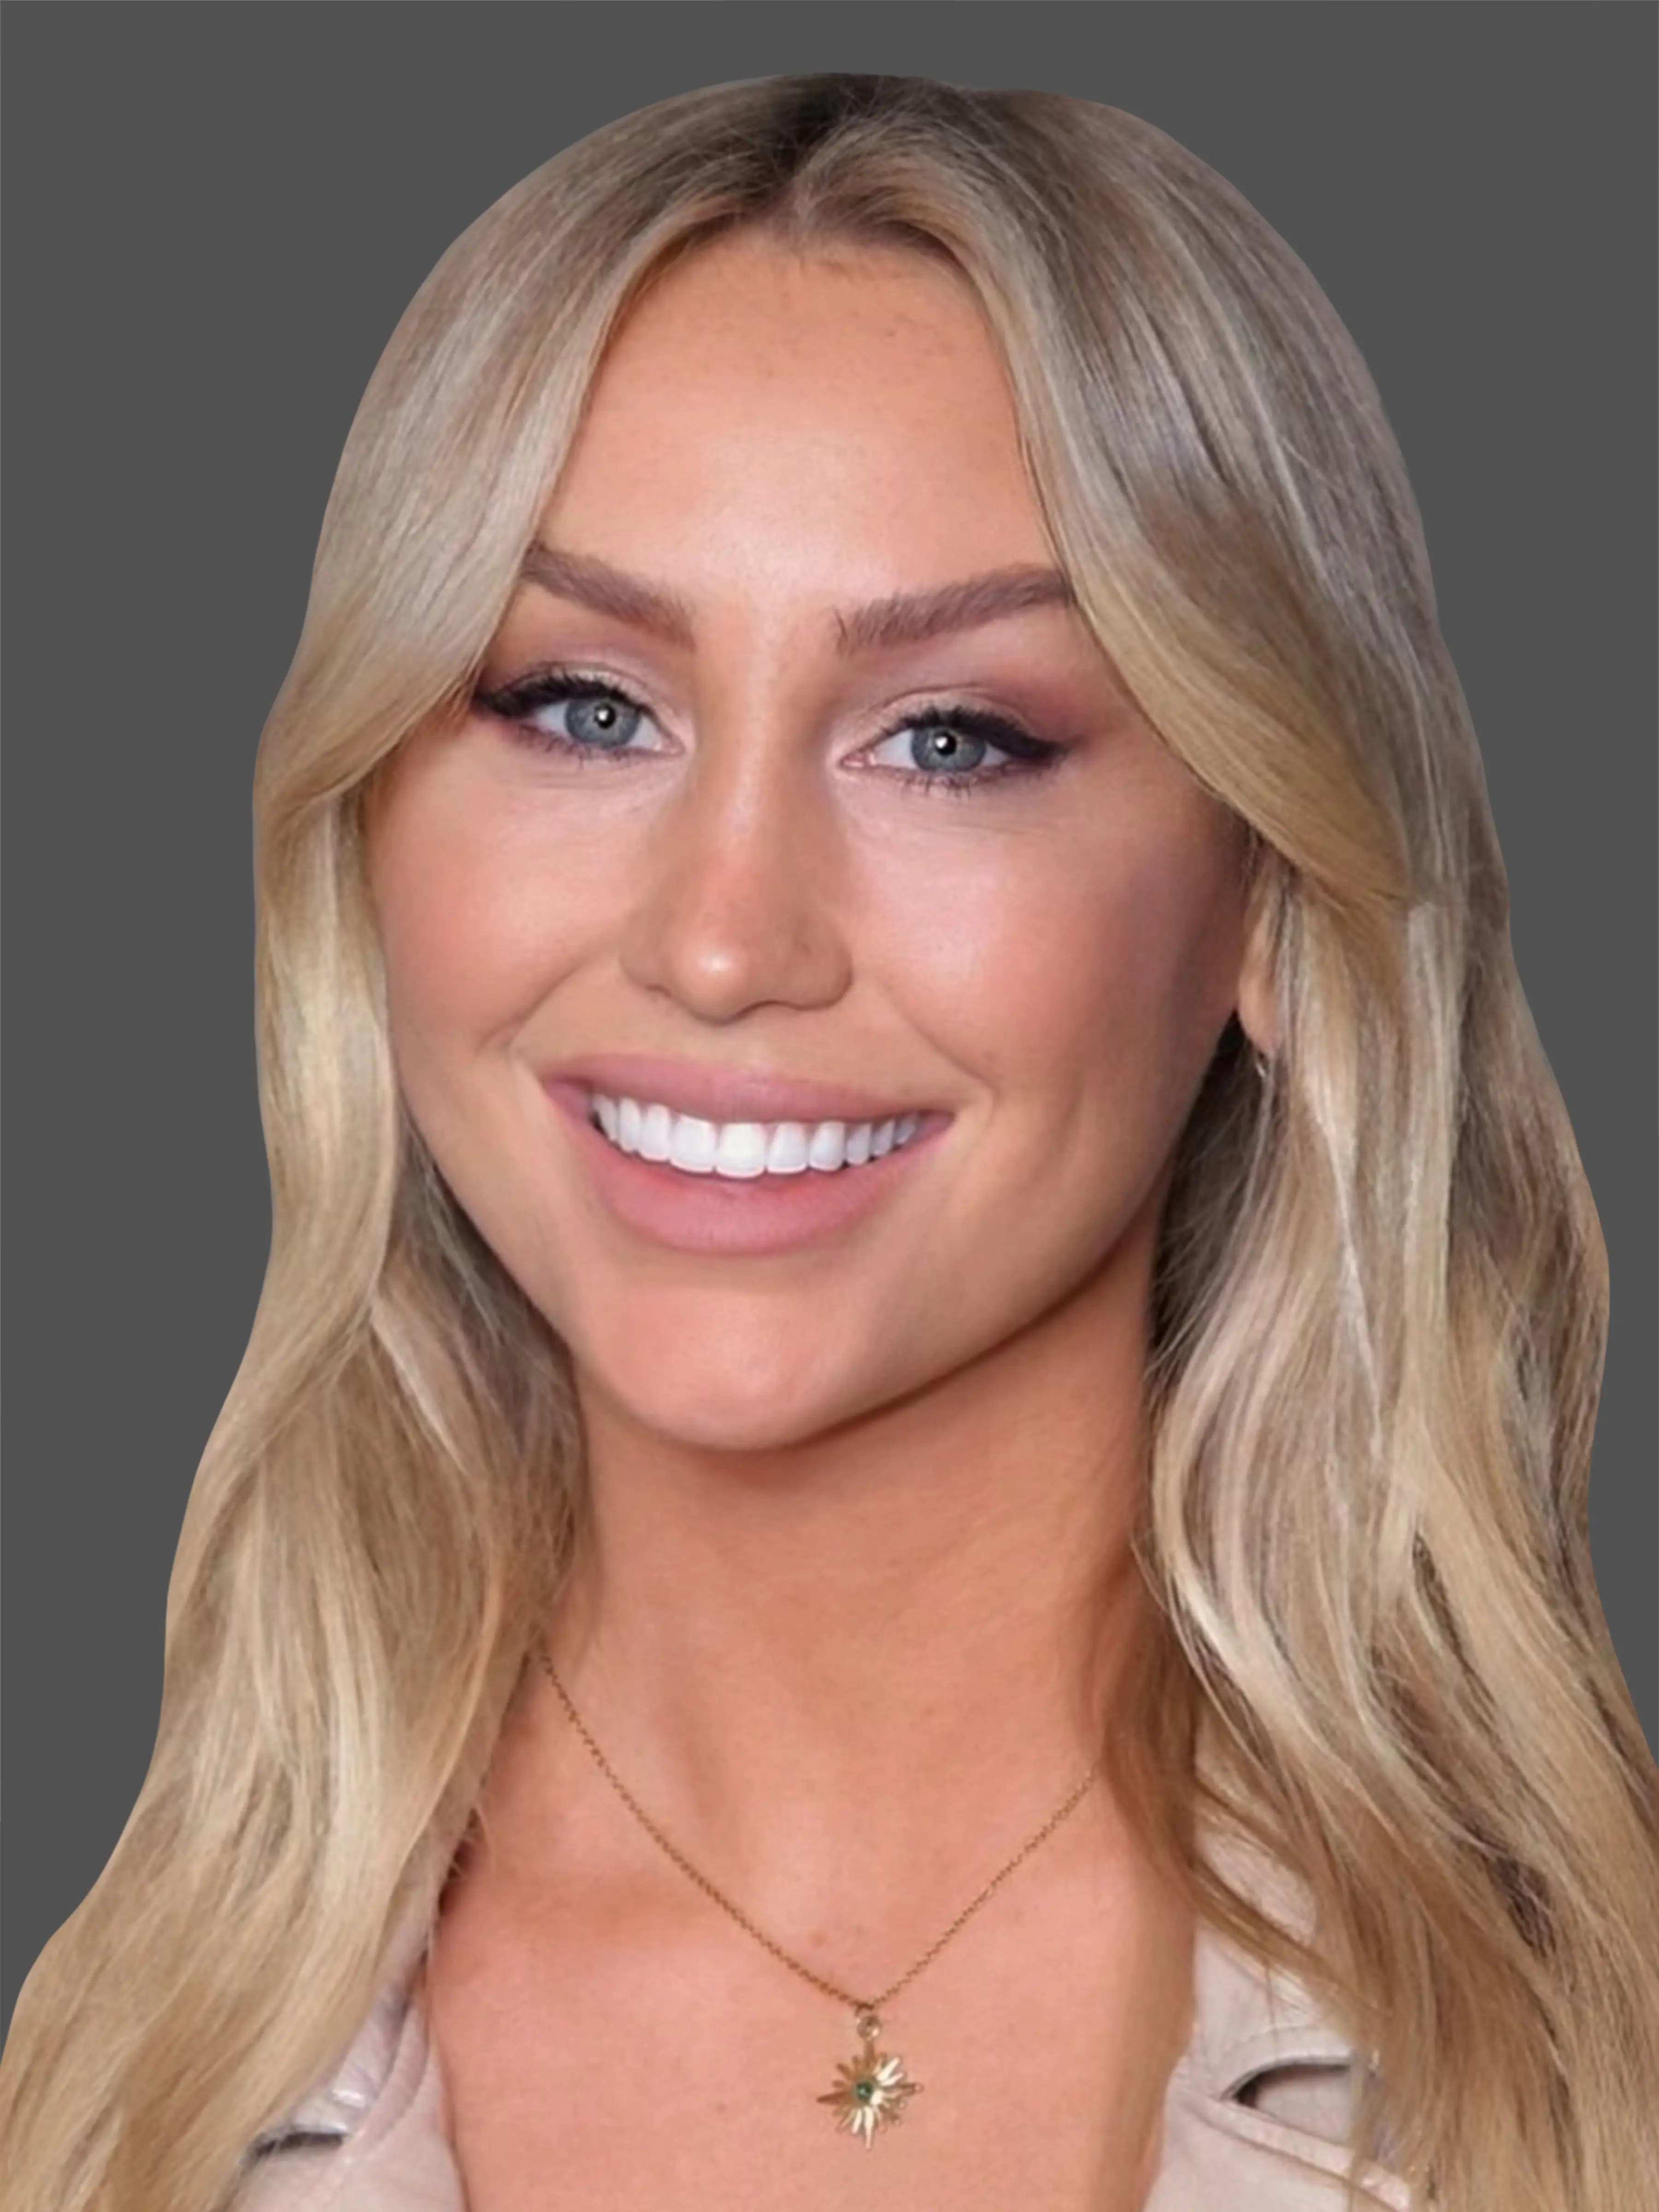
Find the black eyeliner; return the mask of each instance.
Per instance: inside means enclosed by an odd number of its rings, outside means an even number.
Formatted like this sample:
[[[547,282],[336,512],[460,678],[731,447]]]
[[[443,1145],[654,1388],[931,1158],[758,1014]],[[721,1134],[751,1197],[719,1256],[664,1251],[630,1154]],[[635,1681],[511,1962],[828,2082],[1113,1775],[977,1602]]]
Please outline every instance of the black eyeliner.
[[[475,690],[474,698],[483,708],[507,720],[515,720],[542,707],[578,698],[615,696],[641,714],[649,713],[645,702],[613,679],[584,676],[553,665],[529,670],[507,684],[487,689],[481,685]]]
[[[991,745],[1007,757],[1001,763],[963,771],[943,768],[935,773],[917,768],[884,770],[911,790],[939,790],[964,797],[1004,779],[1034,775],[1057,765],[1073,750],[1068,742],[1042,738],[1008,715],[963,702],[927,702],[896,716],[866,743],[879,746],[908,730],[941,729]],[[541,664],[503,685],[475,689],[475,703],[518,729],[526,743],[547,752],[581,759],[600,757],[619,760],[635,757],[623,750],[577,743],[555,732],[538,732],[526,719],[546,706],[581,700],[612,698],[644,717],[652,714],[647,705],[617,680],[579,672],[559,664]]]
[[[994,710],[961,703],[926,703],[902,714],[875,740],[880,743],[908,728],[942,727],[988,742],[1016,758],[1036,763],[1052,760],[1069,750],[1064,743],[1039,738],[1018,723]]]

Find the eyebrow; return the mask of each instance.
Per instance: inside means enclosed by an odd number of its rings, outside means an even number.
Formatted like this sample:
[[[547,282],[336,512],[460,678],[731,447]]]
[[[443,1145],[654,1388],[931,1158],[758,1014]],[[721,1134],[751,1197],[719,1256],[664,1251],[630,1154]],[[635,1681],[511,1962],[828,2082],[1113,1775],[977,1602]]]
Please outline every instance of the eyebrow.
[[[1022,563],[920,592],[896,593],[846,611],[833,611],[837,651],[843,655],[913,644],[942,635],[978,626],[1005,616],[1045,605],[1075,606],[1076,597],[1069,580],[1058,568]],[[690,611],[678,597],[595,557],[535,542],[532,544],[522,562],[522,577],[550,592],[653,633],[678,646],[690,648],[695,639]]]

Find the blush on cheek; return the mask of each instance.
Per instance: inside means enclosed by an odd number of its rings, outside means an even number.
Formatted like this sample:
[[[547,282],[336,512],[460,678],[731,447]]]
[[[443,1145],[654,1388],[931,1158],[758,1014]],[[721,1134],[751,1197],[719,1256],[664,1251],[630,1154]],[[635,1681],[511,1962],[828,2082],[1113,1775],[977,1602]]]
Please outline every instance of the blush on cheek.
[[[409,1030],[464,1038],[495,1036],[511,1020],[526,1018],[557,974],[562,937],[569,930],[569,899],[540,842],[532,847],[505,817],[504,797],[478,767],[454,749],[418,756],[398,778],[377,809],[369,843],[369,878],[396,1024]]]
[[[1006,1097],[1048,1095],[1060,1118],[1120,1123],[1123,1142],[1156,1149],[1173,1139],[1236,998],[1242,939],[1241,905],[1218,819],[1191,806],[1172,823],[1166,804],[1143,829],[1121,818],[1113,836],[1082,835],[971,913],[934,972],[949,978],[938,1002],[961,1013],[956,1055]]]

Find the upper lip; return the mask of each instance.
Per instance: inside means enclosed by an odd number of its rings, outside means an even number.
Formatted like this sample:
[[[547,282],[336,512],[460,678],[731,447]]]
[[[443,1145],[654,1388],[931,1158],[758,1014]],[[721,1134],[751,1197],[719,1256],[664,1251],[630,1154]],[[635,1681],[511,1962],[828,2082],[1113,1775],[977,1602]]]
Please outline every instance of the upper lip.
[[[660,1103],[677,1112],[718,1123],[842,1121],[848,1123],[877,1122],[927,1110],[914,1101],[896,1101],[876,1092],[840,1084],[643,1054],[605,1052],[562,1062],[544,1071],[544,1080],[580,1085],[606,1097]]]

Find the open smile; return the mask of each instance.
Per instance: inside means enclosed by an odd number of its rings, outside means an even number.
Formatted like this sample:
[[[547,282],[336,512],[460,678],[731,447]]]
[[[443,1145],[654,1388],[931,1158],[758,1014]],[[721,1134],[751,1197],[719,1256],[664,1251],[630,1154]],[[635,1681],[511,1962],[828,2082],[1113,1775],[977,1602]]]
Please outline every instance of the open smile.
[[[592,1115],[608,1139],[620,1150],[650,1162],[666,1163],[680,1172],[742,1180],[813,1172],[828,1173],[866,1164],[912,1141],[922,1124],[922,1115],[916,1112],[881,1121],[850,1123],[839,1120],[718,1122],[678,1112],[665,1104],[593,1093]]]
[[[890,1116],[878,1122],[714,1121],[674,1111],[659,1102],[611,1097],[576,1080],[552,1079],[544,1087],[576,1135],[578,1155],[608,1212],[624,1227],[660,1245],[710,1255],[757,1256],[782,1252],[831,1237],[869,1216],[915,1172],[915,1164],[953,1117],[930,1111]]]

